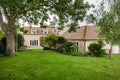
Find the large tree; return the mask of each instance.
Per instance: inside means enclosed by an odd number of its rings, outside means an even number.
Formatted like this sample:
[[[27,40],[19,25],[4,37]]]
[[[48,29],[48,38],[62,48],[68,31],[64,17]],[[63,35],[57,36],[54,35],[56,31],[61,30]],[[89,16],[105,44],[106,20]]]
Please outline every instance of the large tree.
[[[31,23],[35,23],[35,24],[39,22],[42,26],[44,22],[44,21],[48,21],[50,17],[48,16],[53,14],[57,16],[58,18],[55,19],[59,20],[59,24],[62,25],[70,20],[72,28],[77,25],[79,21],[82,21],[85,15],[87,10],[90,7],[87,2],[86,5],[83,0],[0,0],[0,25],[7,39],[7,49],[10,49],[11,51],[11,55],[15,55],[16,54],[15,49],[14,36],[13,36],[16,30],[15,23],[16,25],[16,21],[17,23],[19,19],[24,19],[22,20],[27,21]],[[8,25],[3,24],[6,22]]]
[[[106,40],[106,42],[110,44],[111,45],[110,48],[109,54],[109,58],[112,59],[112,46],[115,45],[120,45],[120,7],[119,3],[120,5],[120,0],[110,0],[106,1],[108,0],[103,0],[101,6],[99,10],[99,16],[97,20],[97,25],[100,26],[100,36]],[[108,3],[105,3],[106,2]]]

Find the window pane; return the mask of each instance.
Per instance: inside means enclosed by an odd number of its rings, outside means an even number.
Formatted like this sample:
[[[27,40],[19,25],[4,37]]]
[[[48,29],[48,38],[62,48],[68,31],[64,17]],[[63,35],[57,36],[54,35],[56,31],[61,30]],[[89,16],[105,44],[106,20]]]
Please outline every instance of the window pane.
[[[30,40],[30,46],[38,46],[38,40]]]

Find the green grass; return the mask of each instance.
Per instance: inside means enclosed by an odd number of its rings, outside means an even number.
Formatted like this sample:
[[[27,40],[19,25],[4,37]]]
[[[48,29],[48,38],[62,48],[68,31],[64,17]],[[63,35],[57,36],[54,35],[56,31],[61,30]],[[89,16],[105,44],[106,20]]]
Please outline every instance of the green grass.
[[[115,55],[113,56],[113,60],[109,60],[107,56],[99,58],[97,57],[81,57],[71,56],[60,54],[56,52],[52,51],[34,50],[30,51],[19,52],[17,56],[11,57],[0,57],[0,80],[120,80],[120,55]]]

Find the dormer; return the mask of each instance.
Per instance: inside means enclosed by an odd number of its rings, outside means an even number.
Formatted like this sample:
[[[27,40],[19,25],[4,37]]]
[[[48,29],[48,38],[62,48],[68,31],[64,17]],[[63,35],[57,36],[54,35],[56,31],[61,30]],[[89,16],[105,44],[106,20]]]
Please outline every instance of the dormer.
[[[37,29],[36,28],[32,28],[31,30],[31,34],[37,34]]]
[[[60,31],[57,29],[55,29],[54,28],[53,33],[56,33],[58,35]]]
[[[43,34],[48,34],[48,29],[43,29]]]

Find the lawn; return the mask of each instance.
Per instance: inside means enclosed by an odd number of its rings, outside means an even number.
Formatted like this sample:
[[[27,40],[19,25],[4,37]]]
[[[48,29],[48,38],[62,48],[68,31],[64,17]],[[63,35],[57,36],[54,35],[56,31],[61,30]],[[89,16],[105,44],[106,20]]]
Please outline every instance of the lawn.
[[[113,56],[113,60],[109,60],[107,56],[99,58],[95,57],[81,57],[65,55],[53,51],[33,50],[28,50],[30,51],[19,52],[17,56],[11,57],[0,57],[0,80],[120,80],[120,55],[115,55]]]

